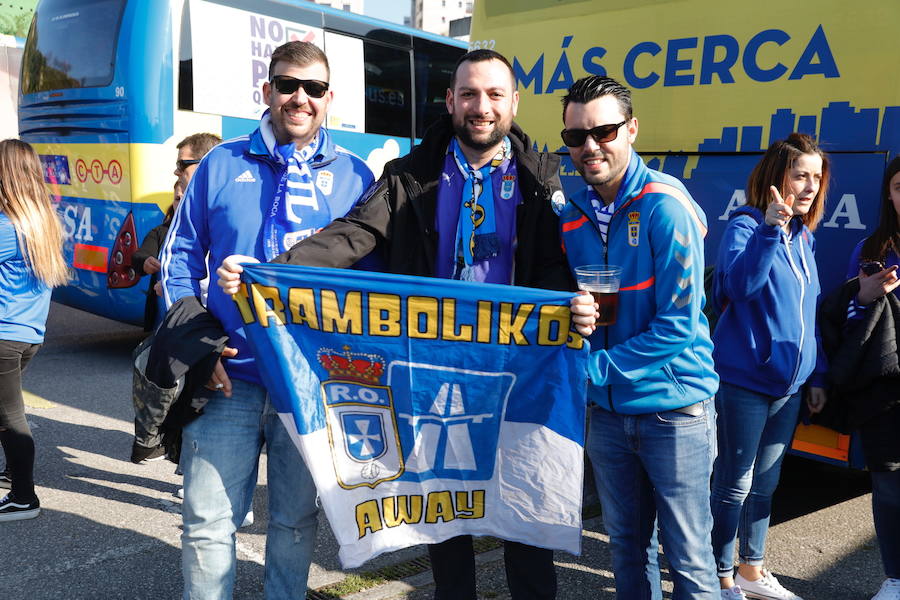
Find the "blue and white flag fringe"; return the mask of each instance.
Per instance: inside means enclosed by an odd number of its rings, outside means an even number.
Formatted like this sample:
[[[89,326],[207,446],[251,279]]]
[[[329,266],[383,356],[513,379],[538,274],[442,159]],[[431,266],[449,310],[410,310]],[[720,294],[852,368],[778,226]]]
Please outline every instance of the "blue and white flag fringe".
[[[344,270],[262,264],[245,266],[244,289],[235,298],[264,381],[275,406],[312,472],[325,510],[340,547],[340,559],[345,568],[356,567],[379,554],[422,543],[434,543],[462,534],[485,535],[578,554],[580,550],[587,342],[570,330],[569,293],[497,285]]]

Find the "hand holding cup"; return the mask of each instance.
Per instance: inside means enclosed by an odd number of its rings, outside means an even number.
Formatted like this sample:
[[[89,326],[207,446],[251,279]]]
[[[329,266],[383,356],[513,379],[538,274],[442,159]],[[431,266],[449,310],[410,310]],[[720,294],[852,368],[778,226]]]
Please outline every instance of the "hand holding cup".
[[[608,326],[616,323],[618,308],[618,299],[622,268],[614,265],[583,265],[574,269],[579,289],[590,293],[593,298],[598,313],[596,326]]]

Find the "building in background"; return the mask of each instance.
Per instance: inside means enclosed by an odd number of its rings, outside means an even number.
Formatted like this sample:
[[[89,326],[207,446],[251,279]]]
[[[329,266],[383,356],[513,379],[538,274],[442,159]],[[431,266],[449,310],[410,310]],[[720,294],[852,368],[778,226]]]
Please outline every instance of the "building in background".
[[[319,5],[328,6],[335,9],[348,11],[359,14],[364,14],[364,0],[309,0]]]
[[[20,0],[0,3],[0,139],[18,137],[18,123],[17,116],[19,77],[24,41],[31,23],[37,0]]]
[[[449,37],[465,41],[469,41],[469,34],[470,36],[472,17],[470,16],[464,17],[452,20],[449,24]]]
[[[411,0],[411,25],[422,30],[441,35],[451,35],[450,22],[456,20],[470,18],[473,10],[473,0]],[[454,32],[462,31],[454,27]],[[468,31],[466,31],[464,39],[467,39]],[[461,34],[453,37],[463,37]]]

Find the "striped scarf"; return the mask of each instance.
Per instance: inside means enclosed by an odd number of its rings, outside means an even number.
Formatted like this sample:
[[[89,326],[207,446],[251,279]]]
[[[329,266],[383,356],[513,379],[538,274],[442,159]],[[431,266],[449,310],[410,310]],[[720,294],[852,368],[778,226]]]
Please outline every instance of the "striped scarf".
[[[268,112],[261,118],[260,131],[271,156],[278,164],[287,166],[282,174],[270,211],[266,214],[263,225],[265,258],[269,261],[290,248],[298,242],[312,235],[332,221],[328,205],[320,206],[310,165],[323,143],[325,134],[323,130],[319,130],[310,144],[298,150],[293,143],[277,145]]]

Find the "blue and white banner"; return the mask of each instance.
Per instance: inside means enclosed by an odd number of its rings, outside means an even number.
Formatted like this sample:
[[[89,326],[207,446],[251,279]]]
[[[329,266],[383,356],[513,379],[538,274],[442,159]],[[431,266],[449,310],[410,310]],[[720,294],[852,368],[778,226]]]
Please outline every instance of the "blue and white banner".
[[[264,264],[245,266],[244,287],[235,298],[264,381],[275,406],[312,472],[325,510],[340,547],[340,559],[345,568],[355,567],[382,553],[422,543],[434,543],[462,534],[487,535],[578,554],[580,550],[587,342],[570,329],[569,293],[347,270]]]

